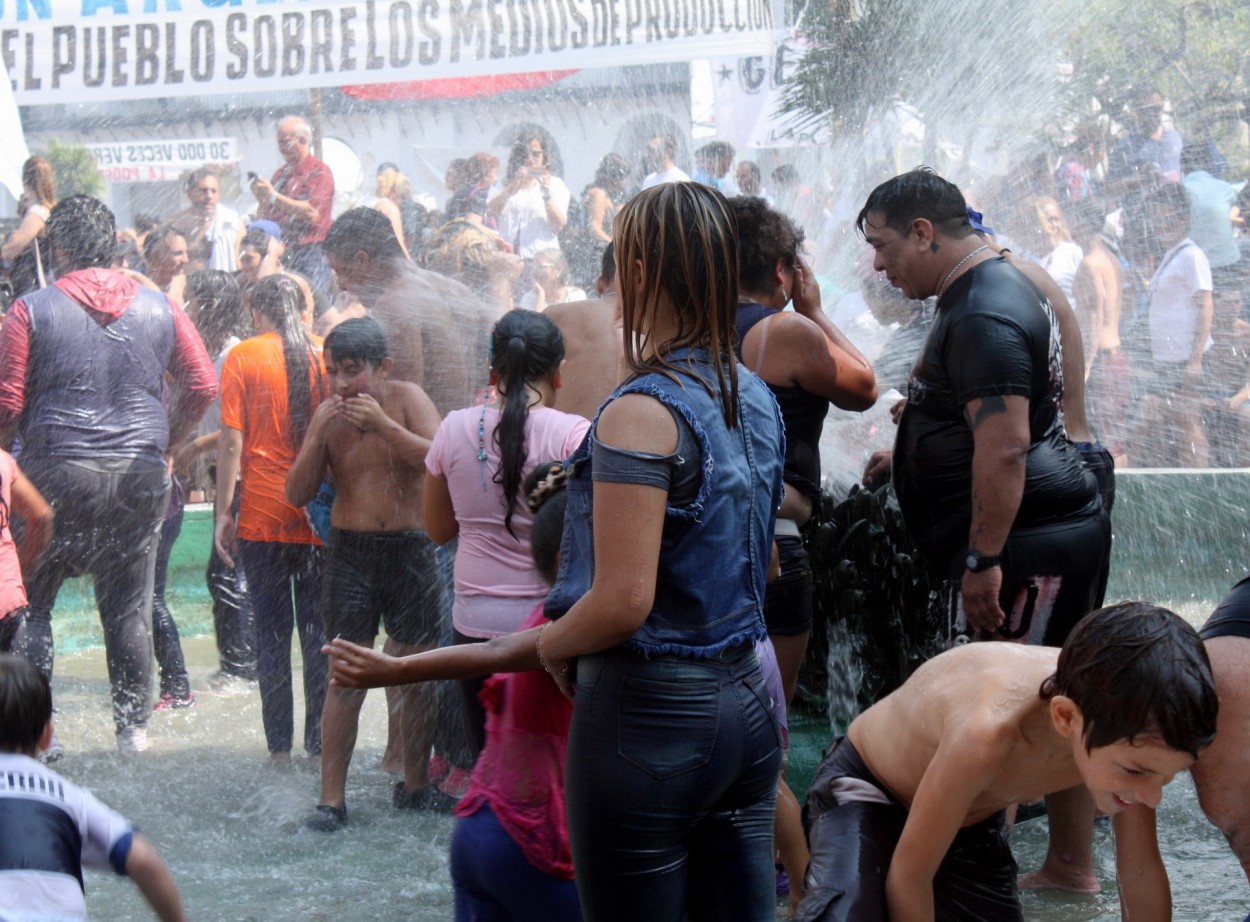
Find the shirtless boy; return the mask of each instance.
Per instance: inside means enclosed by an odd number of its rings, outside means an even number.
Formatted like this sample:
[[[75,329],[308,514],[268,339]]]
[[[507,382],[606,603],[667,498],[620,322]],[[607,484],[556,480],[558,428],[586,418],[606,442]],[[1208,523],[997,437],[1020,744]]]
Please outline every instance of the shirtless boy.
[[[432,402],[417,385],[389,379],[393,363],[382,328],[372,318],[355,318],[337,325],[325,339],[325,364],[334,395],[318,407],[287,481],[288,500],[298,507],[310,502],[326,475],[335,487],[322,602],[325,635],[372,646],[381,620],[398,656],[436,648],[443,632],[444,590],[433,544],[424,533],[422,508],[424,460],[440,418]],[[321,799],[307,825],[323,831],[334,831],[346,822],[345,787],[347,770],[355,743],[363,691],[336,686],[328,691],[322,717]],[[404,780],[396,783],[392,799],[396,808],[450,810],[453,801],[427,782],[427,769],[434,729],[433,685],[408,685],[400,693]]]
[[[1208,658],[1195,630],[1171,612],[1140,602],[1126,602],[1091,613],[1072,630],[1062,650],[1000,642],[970,644],[942,653],[919,668],[904,686],[860,716],[827,755],[813,782],[807,806],[812,858],[807,892],[796,918],[804,920],[1022,920],[1014,862],[1007,840],[1006,808],[1084,783],[1100,810],[1112,816],[1123,917],[1138,922],[1171,919],[1170,889],[1156,841],[1155,812],[1165,785],[1190,766],[1215,735],[1217,706]]]

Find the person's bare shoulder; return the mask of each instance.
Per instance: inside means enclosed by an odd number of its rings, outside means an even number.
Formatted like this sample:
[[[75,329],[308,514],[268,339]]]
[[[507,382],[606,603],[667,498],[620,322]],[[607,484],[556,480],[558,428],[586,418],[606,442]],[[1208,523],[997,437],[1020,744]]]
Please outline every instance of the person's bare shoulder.
[[[581,334],[603,327],[610,328],[613,316],[612,306],[610,302],[602,300],[584,300],[550,305],[544,313],[559,328],[566,339],[575,334]]]
[[[396,419],[397,413],[392,411],[391,401],[398,413],[398,419],[410,432],[431,438],[441,419],[435,404],[422,387],[410,381],[398,381],[393,379],[387,383],[389,388],[387,413]]]
[[[954,648],[926,662],[898,692],[914,697],[923,704],[933,701],[944,709],[948,719],[959,718],[961,714],[972,715],[977,709],[993,705],[1001,708],[1013,700],[1032,701],[1045,678],[1052,674],[1057,663],[1059,649],[1006,642],[987,641]]]

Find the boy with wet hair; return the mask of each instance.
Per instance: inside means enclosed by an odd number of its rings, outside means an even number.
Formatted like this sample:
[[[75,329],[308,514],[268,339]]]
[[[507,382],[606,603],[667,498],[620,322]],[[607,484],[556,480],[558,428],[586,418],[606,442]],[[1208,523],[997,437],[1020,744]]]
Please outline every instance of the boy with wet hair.
[[[1155,811],[1166,785],[1214,739],[1217,704],[1208,657],[1195,630],[1172,612],[1141,602],[1127,602],[1095,611],[1075,627],[1061,649],[996,642],[967,644],[927,661],[902,687],[857,718],[824,759],[809,793],[806,814],[812,857],[807,879],[808,893],[796,917],[803,922],[862,919],[919,920],[1022,920],[1014,862],[1007,840],[1007,808],[1084,783],[1100,810],[1112,816],[1123,916],[1136,922],[1171,919],[1170,889],[1156,840]]]
[[[343,321],[327,335],[324,345],[325,367],[334,395],[318,407],[287,480],[287,499],[298,508],[308,504],[328,475],[335,490],[322,599],[325,636],[371,646],[383,621],[394,653],[405,655],[436,648],[444,630],[445,592],[434,545],[423,529],[424,460],[440,418],[433,402],[417,384],[390,379],[393,363],[385,333],[376,321],[367,317]],[[363,691],[336,686],[329,688],[322,715],[321,797],[307,825],[320,831],[334,831],[346,822],[345,789],[347,771],[355,743]],[[428,764],[435,726],[434,687],[408,684],[399,691],[404,779],[396,783],[392,798],[395,808],[450,811],[454,801],[428,782]]]
[[[14,654],[0,654],[0,919],[87,920],[83,866],[129,875],[159,918],[165,922],[186,922],[178,888],[157,850],[122,817],[93,796],[37,761],[37,753],[50,745],[53,732],[51,697],[48,681],[33,664]]]

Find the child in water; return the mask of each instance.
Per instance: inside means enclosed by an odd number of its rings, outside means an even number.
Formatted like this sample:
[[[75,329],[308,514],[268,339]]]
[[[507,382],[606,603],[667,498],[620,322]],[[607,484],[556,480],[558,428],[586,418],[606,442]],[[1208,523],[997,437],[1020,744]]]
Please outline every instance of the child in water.
[[[29,661],[12,654],[0,654],[0,918],[15,920],[87,920],[82,871],[84,866],[129,875],[162,922],[184,922],[186,918],[175,881],[155,848],[122,817],[91,795],[36,761],[36,754],[49,746],[53,733],[51,694],[47,679]]]
[[[455,810],[458,819],[451,843],[451,871],[455,893],[456,919],[542,920],[546,922],[579,922],[582,918],[574,881],[563,798],[565,749],[572,706],[549,675],[540,670],[531,628],[547,624],[540,601],[520,626],[520,633],[504,635],[483,643],[461,644],[398,659],[339,638],[323,649],[331,661],[331,686],[361,688],[487,675],[498,670],[525,668],[532,670],[490,676],[479,695],[487,712],[486,743],[477,761],[467,791]],[[556,575],[566,500],[563,490],[565,475],[560,461],[539,464],[527,477],[521,492],[532,515],[531,550],[536,567],[549,584]]]
[[[1143,602],[1127,602],[1095,611],[1073,628],[1062,650],[1000,642],[977,643],[955,648],[928,661],[899,689],[858,717],[825,757],[808,794],[807,817],[811,856],[807,893],[796,917],[804,922],[862,919],[916,920],[951,919],[1022,920],[1015,865],[1007,840],[1007,808],[1084,783],[1099,809],[1112,817],[1123,918],[1144,922],[1171,919],[1171,892],[1156,840],[1155,812],[1165,785],[1190,766],[1215,735],[1217,704],[1208,658],[1195,630],[1173,613]]]

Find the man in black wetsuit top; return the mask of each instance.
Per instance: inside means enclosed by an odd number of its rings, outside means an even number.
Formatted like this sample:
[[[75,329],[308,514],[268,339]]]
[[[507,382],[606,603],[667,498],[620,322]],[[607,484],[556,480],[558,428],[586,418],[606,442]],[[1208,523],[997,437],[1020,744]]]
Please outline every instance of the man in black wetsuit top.
[[[1075,623],[1093,608],[1110,526],[1094,480],[1064,432],[1060,408],[1063,391],[1061,344],[1055,313],[1042,291],[974,234],[960,190],[925,167],[896,177],[873,190],[856,223],[875,253],[874,267],[911,299],[938,297],[934,320],[910,377],[892,457],[875,454],[864,477],[869,483],[891,470],[904,521],[937,578],[945,580],[951,643],[995,639],[1060,646]],[[1051,806],[1054,834],[1072,837],[1056,858],[1022,884],[1095,891],[1090,840],[1093,806],[1079,790],[1071,796],[1084,807],[1055,824],[1056,803]]]

